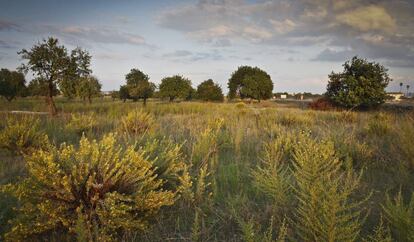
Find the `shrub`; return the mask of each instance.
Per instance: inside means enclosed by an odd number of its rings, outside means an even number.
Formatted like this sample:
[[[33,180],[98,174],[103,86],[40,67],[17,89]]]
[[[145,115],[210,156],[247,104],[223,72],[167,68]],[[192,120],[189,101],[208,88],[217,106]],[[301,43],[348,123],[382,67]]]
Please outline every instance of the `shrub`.
[[[6,121],[6,126],[0,132],[0,147],[8,150],[14,154],[24,154],[29,153],[35,150],[47,147],[48,143],[48,139],[47,135],[40,131],[39,124],[40,126],[40,121],[32,116],[24,116],[20,117],[9,116]]]
[[[291,187],[291,176],[288,164],[291,152],[294,146],[293,135],[281,135],[274,139],[265,143],[261,163],[257,168],[252,171],[253,180],[255,187],[271,198],[272,198],[273,206],[279,210],[285,209],[289,206]]]
[[[324,97],[315,100],[310,103],[309,103],[308,107],[311,109],[315,110],[324,111],[332,110],[334,109],[334,105],[330,102],[330,100]]]
[[[360,177],[355,177],[351,170],[344,172],[341,171],[341,162],[335,155],[333,143],[326,141],[321,141],[313,140],[305,135],[301,135],[298,144],[294,149],[293,175],[296,181],[295,190],[298,203],[296,211],[296,219],[295,223],[298,234],[303,241],[354,241],[358,238],[362,222],[360,206],[362,202],[354,202],[350,199],[358,187],[360,181]]]
[[[243,102],[237,102],[239,103],[235,103],[237,104],[235,105],[237,109],[243,109],[247,108],[247,105]]]
[[[160,178],[156,172],[157,168],[154,162],[148,159],[145,150],[135,151],[133,146],[123,148],[117,143],[113,134],[109,134],[99,141],[91,141],[83,137],[80,141],[79,148],[64,144],[59,148],[52,147],[49,151],[38,151],[26,157],[28,169],[28,178],[14,186],[10,186],[8,190],[20,201],[19,216],[12,221],[12,230],[5,235],[8,240],[28,240],[53,231],[67,232],[72,235],[82,227],[84,228],[80,237],[86,237],[91,241],[103,241],[114,240],[128,232],[139,232],[147,229],[151,221],[162,207],[173,205],[177,196],[176,189],[169,189],[163,185],[168,184],[168,177]],[[169,170],[178,164],[168,164]]]
[[[398,241],[414,241],[414,191],[411,196],[411,200],[409,204],[405,205],[401,192],[400,191],[393,201],[387,194],[385,204],[383,205],[383,209],[385,213],[385,216],[389,222],[392,227]]]
[[[81,134],[84,132],[91,131],[97,127],[98,126],[98,122],[95,115],[93,114],[80,114],[73,113],[71,116],[70,120],[66,125],[66,129],[70,131],[77,132],[75,133]]]
[[[379,113],[372,116],[368,122],[366,129],[368,133],[374,135],[379,136],[383,136],[390,132],[391,127],[390,122],[390,118],[387,114],[383,113]]]
[[[124,134],[128,136],[134,136],[143,135],[148,132],[153,128],[155,123],[155,119],[153,115],[137,109],[128,113],[127,115],[121,118],[119,126],[119,131]]]

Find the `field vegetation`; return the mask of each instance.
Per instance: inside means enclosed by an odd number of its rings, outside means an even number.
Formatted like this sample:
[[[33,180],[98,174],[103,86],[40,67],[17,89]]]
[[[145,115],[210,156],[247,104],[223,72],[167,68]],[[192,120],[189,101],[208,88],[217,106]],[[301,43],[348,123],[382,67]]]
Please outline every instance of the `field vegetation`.
[[[0,195],[1,212],[0,221],[2,238],[9,241],[24,240],[63,240],[193,241],[413,241],[414,222],[414,140],[414,114],[409,112],[399,113],[379,110],[367,112],[325,111],[297,108],[284,108],[271,101],[256,103],[215,103],[185,102],[175,103],[150,101],[146,104],[131,101],[125,102],[99,98],[87,106],[80,101],[56,98],[57,116],[2,113],[0,137],[1,142],[0,177],[2,188]],[[41,100],[26,98],[9,103],[3,100],[2,111],[11,110],[47,111]]]

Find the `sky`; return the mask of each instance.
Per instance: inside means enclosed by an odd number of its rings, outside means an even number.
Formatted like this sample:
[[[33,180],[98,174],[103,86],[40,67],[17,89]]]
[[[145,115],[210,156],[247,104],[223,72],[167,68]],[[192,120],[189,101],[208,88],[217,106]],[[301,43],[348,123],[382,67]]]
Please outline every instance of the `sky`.
[[[399,91],[400,81],[414,90],[414,0],[214,0],[154,0],[150,1],[136,0],[71,0],[39,0],[33,1],[11,0],[0,0],[0,68],[16,69],[23,61],[17,53],[21,49],[30,47],[50,36],[56,37],[70,50],[78,46],[88,51],[92,56],[91,68],[103,85],[103,90],[115,90],[125,83],[125,75],[133,68],[139,68],[157,85],[163,77],[179,74],[190,79],[194,87],[203,81],[211,78],[227,92],[227,82],[232,72],[242,65],[258,66],[270,75],[274,84],[274,92],[305,92],[324,93],[330,72],[341,72],[343,63],[356,55],[383,64],[394,81],[389,84],[388,91]],[[30,80],[32,76],[28,74],[26,78]]]

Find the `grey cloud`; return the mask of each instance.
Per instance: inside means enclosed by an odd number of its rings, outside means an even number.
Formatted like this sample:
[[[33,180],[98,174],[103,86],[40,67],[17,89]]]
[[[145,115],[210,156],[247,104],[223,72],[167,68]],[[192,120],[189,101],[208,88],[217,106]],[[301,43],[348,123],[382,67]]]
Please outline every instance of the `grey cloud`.
[[[0,20],[0,31],[4,31],[15,30],[17,31],[20,30],[20,26],[16,23],[6,20],[2,19],[0,19]]]
[[[67,26],[53,25],[49,24],[47,25],[37,25],[33,26],[27,31],[38,34],[49,34],[54,35],[61,38],[66,41],[74,45],[79,45],[79,41],[83,46],[91,46],[91,41],[92,43],[115,44],[127,44],[131,45],[140,46],[155,47],[148,44],[144,38],[138,34],[119,31],[115,27],[103,26],[79,26],[75,25]]]
[[[325,49],[312,60],[317,61],[334,61],[334,62],[338,61],[342,62],[349,59],[350,58],[354,55],[355,55],[354,51],[350,50],[341,50]]]
[[[185,50],[176,50],[176,51],[168,53],[163,54],[162,56],[163,58],[167,58],[175,61],[184,62],[194,61],[207,60],[219,60],[223,59],[223,56],[216,51],[206,52],[192,52]]]
[[[414,55],[414,14],[414,1],[400,0],[391,1],[379,0],[267,0],[252,2],[245,0],[201,0],[197,2],[161,12],[157,19],[157,23],[161,26],[181,32],[193,40],[213,46],[226,46],[240,42],[261,45],[273,45],[290,47],[297,46],[313,46],[326,47],[325,51],[319,54],[314,60],[332,61],[347,57],[354,53],[371,58],[383,59],[393,64],[398,63],[411,66],[410,58]],[[338,49],[349,49],[346,51],[338,51]]]
[[[18,44],[17,46],[18,43],[15,41],[10,41],[0,40],[0,49],[14,49],[18,48]]]

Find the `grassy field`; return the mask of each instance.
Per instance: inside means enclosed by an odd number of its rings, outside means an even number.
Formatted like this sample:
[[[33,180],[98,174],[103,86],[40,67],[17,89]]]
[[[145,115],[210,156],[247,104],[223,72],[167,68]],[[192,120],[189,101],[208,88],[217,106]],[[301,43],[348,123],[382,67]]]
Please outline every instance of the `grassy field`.
[[[305,105],[284,105],[268,101],[259,103],[204,103],[192,102],[170,103],[150,101],[145,108],[139,103],[96,99],[92,104],[58,99],[57,106],[60,111],[59,116],[35,115],[40,121],[36,132],[47,134],[50,143],[56,147],[65,142],[78,147],[82,135],[89,139],[101,139],[108,133],[115,132],[120,145],[134,145],[136,149],[153,140],[167,141],[180,147],[180,156],[187,166],[191,182],[192,199],[186,199],[184,193],[170,206],[162,207],[159,213],[150,218],[150,226],[142,231],[137,230],[118,235],[114,239],[133,241],[315,241],[315,236],[322,241],[389,241],[390,237],[396,241],[412,241],[414,226],[414,197],[409,205],[414,189],[414,114],[410,112],[383,111],[359,112],[315,111],[307,109]],[[18,184],[28,175],[26,160],[19,152],[3,145],[0,151],[0,184]],[[6,113],[11,110],[46,111],[46,107],[42,99],[19,100],[9,103],[1,101],[0,127],[3,133],[11,127],[9,122],[22,120],[24,115]],[[8,221],[19,215],[13,208],[20,205],[17,199],[4,190],[0,195],[0,232],[2,237],[13,227]],[[149,114],[142,133],[132,132],[121,119],[134,110]],[[79,239],[77,232],[50,231],[41,237],[58,241]]]

